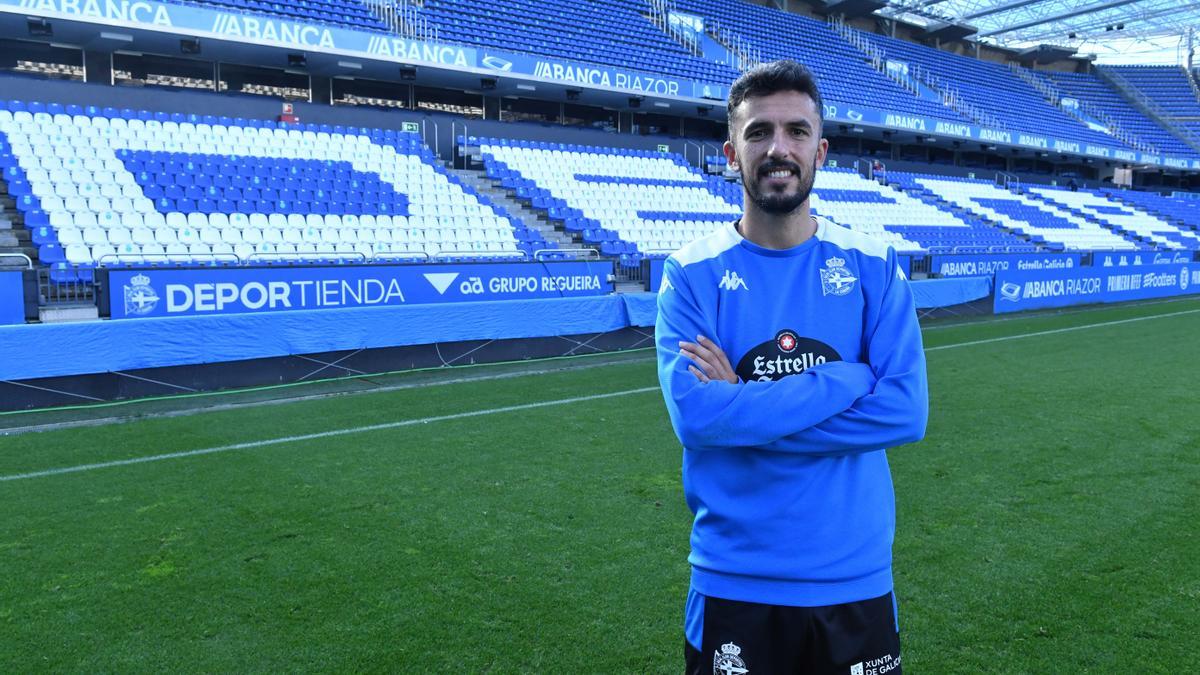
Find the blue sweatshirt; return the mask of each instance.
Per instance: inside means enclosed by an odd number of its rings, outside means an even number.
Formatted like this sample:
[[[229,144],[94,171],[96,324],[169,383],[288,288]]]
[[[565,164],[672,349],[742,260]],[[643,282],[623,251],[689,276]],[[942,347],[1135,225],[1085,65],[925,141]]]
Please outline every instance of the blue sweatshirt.
[[[912,294],[891,247],[818,217],[815,236],[790,250],[768,250],[742,238],[732,223],[682,248],[666,261],[656,328],[659,377],[674,428],[683,446],[683,486],[688,506],[695,515],[691,541],[692,589],[701,595],[776,605],[817,606],[853,602],[881,596],[892,590],[891,565],[895,518],[894,496],[885,449],[923,438],[928,408],[924,354]],[[679,341],[695,342],[700,334],[715,341],[726,353],[740,380],[736,385],[718,380],[703,384],[686,369],[692,362],[679,353]]]

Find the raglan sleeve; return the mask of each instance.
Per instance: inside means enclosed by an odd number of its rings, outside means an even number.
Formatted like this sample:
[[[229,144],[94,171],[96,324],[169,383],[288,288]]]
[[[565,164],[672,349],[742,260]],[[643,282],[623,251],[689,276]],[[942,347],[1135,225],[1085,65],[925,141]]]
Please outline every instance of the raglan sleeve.
[[[846,410],[810,427],[788,435],[764,446],[763,450],[819,455],[836,455],[879,450],[917,441],[924,437],[928,415],[928,390],[925,356],[912,292],[905,276],[899,267],[894,249],[889,249],[882,298],[870,319],[866,333],[866,358],[877,379],[873,390]]]
[[[673,259],[667,259],[658,302],[659,311],[656,326],[656,341],[659,377],[666,404],[675,432],[684,446],[693,450],[764,445],[781,439],[847,410],[854,402],[870,392],[876,381],[871,368],[862,363],[842,362],[828,363],[773,382],[748,382],[734,384],[722,381],[700,382],[687,368],[693,362],[680,352],[680,341],[694,342],[700,334],[719,342],[713,308],[706,312],[699,304],[682,267]]]

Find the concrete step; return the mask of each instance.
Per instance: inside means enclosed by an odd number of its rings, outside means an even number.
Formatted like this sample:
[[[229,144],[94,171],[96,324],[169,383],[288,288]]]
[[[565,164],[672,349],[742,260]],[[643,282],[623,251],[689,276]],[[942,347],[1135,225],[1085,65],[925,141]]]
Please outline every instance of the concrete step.
[[[452,169],[448,170],[481,194],[487,195],[497,205],[502,207],[515,216],[528,228],[536,230],[548,241],[569,248],[582,246],[571,235],[559,230],[540,213],[522,203],[492,181],[481,171],[466,169]]]
[[[89,321],[99,319],[98,308],[94,303],[80,303],[48,305],[39,308],[39,318],[44,323],[55,323]]]

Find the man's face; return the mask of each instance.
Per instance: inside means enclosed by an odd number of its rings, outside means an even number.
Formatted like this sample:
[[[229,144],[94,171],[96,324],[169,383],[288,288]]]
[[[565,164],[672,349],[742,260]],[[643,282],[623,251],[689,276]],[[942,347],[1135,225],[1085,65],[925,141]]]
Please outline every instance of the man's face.
[[[731,128],[730,140],[725,143],[724,150],[730,165],[740,171],[747,194],[762,211],[776,215],[788,214],[806,202],[811,191],[816,170],[824,163],[828,142],[820,137],[821,119],[814,101],[806,94],[794,91],[782,91],[766,96],[746,99],[735,108],[733,118],[729,121]]]

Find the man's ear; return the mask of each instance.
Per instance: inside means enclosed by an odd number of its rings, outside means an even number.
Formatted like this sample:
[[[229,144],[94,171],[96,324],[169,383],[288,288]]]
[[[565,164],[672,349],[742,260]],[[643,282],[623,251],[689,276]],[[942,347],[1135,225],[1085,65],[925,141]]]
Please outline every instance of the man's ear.
[[[819,141],[816,156],[816,168],[821,168],[824,164],[827,155],[829,144],[827,139],[821,138]]]
[[[723,151],[730,169],[738,170],[738,161],[735,147],[731,141],[727,140],[723,146]]]

